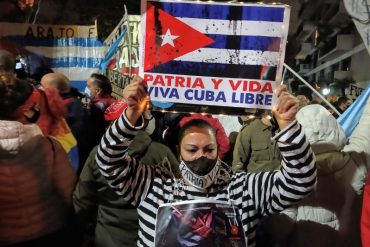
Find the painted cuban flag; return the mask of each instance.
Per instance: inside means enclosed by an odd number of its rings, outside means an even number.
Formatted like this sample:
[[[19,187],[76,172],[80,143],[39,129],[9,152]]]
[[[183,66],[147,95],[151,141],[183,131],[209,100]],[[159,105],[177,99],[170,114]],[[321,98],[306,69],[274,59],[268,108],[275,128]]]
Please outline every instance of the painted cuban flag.
[[[281,78],[288,28],[290,9],[285,5],[239,4],[161,0],[163,1],[143,1],[142,7],[143,17],[142,23],[144,32],[143,39],[145,43],[142,54],[142,69],[139,73],[149,82],[151,98],[160,101],[213,105],[222,105],[234,107],[249,107],[258,105],[262,108],[269,108],[273,99],[266,100],[267,93],[272,97],[272,89]],[[214,97],[201,97],[201,91],[213,91]],[[254,94],[255,100],[246,101],[247,93]]]
[[[71,81],[72,85],[82,91],[85,89],[86,81],[90,74],[99,71],[99,66],[104,56],[104,43],[97,38],[97,29],[95,25],[87,26],[65,25],[48,25],[36,24],[14,23],[1,23],[0,28],[0,46],[11,51],[17,55],[26,55],[30,61],[30,70],[37,70],[39,65],[48,66],[53,70],[65,74]]]

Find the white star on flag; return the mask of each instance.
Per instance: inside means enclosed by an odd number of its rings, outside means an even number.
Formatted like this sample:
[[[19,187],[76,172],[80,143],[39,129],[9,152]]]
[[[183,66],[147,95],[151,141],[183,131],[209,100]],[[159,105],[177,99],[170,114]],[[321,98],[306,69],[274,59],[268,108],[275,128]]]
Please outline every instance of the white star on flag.
[[[162,43],[161,46],[164,46],[165,44],[169,44],[173,47],[175,47],[174,43],[173,41],[180,36],[171,35],[171,33],[170,29],[167,29],[166,33],[164,35],[160,35],[162,39]]]

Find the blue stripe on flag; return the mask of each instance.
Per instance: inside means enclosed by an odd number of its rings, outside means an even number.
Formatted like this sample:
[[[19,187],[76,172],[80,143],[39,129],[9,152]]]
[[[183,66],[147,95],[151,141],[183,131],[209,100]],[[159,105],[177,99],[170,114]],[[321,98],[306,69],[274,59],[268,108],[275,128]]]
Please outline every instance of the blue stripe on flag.
[[[48,58],[50,62],[50,64],[52,68],[67,68],[72,67],[91,68],[99,68],[99,66],[102,60],[102,58],[94,58],[74,57],[62,57],[58,58]]]
[[[269,51],[276,52],[280,51],[280,46],[281,38],[277,37],[255,36],[243,36],[221,35],[206,35],[211,38],[215,41],[215,42],[204,48],[232,49],[239,50],[250,50]]]
[[[68,38],[42,38],[26,37],[22,35],[16,36],[4,36],[0,39],[3,39],[11,41],[23,46],[35,46],[58,47],[78,46],[82,47],[103,47],[104,43],[101,41],[95,38],[84,38],[80,37]]]
[[[79,163],[79,155],[78,148],[79,147],[75,146],[68,152],[67,156],[68,155],[71,161],[72,167],[74,170],[75,171],[77,172],[79,169],[80,164]]]
[[[183,18],[215,19],[224,20],[235,20],[258,21],[279,22],[283,22],[284,16],[285,7],[254,6],[243,6],[221,5],[216,5],[197,3],[184,3],[158,2],[150,1],[150,3],[162,9],[166,12],[176,17]]]
[[[77,89],[79,90],[77,91],[84,92],[85,90],[86,85],[86,81],[88,78],[87,76],[86,80],[70,80],[70,82],[71,86]]]
[[[106,69],[109,63],[109,62],[116,53],[117,50],[119,45],[127,30],[126,26],[125,28],[124,26],[124,30],[121,31],[121,33],[117,39],[113,42],[109,48],[109,49],[104,58],[105,59],[102,59],[100,66],[101,69],[104,70]]]
[[[275,81],[276,77],[277,68],[274,66],[250,65],[226,64],[207,63],[197,62],[193,62],[177,61],[173,60],[163,64],[155,67],[147,72],[154,73],[175,74],[182,75],[207,76],[219,77],[232,78],[238,78],[259,79]]]

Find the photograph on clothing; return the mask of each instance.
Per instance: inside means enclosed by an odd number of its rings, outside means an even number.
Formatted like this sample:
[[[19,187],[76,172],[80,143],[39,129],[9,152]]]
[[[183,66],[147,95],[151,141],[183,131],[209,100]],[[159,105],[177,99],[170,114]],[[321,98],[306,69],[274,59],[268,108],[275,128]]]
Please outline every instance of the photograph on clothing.
[[[155,246],[157,247],[174,246],[172,247],[199,246],[235,247],[242,247],[246,246],[245,238],[240,216],[237,208],[232,205],[231,203],[211,200],[192,200],[175,203],[170,203],[164,204],[159,207],[156,219],[156,225]]]

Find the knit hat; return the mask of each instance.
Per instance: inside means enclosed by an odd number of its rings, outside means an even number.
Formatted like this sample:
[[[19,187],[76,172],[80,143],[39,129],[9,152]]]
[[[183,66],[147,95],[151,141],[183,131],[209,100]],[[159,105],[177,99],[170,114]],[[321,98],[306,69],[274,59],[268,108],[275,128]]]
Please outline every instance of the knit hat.
[[[182,118],[179,124],[180,127],[184,126],[186,123],[193,119],[200,119],[205,121],[215,130],[216,136],[216,141],[217,141],[219,157],[223,159],[228,151],[229,151],[230,147],[229,139],[225,132],[225,131],[222,125],[217,118],[214,118],[210,115],[204,115],[197,113],[191,115],[187,117]]]

